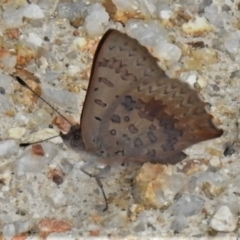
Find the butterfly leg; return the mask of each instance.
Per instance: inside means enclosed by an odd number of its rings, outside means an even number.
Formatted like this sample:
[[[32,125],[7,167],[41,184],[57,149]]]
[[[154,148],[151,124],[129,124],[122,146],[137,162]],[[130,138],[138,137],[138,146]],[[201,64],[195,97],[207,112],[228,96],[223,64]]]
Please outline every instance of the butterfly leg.
[[[108,171],[109,171],[110,166],[108,166],[98,174],[92,174],[88,172],[84,169],[85,165],[83,165],[80,169],[81,171],[90,177],[95,178],[96,182],[97,182],[97,184],[101,190],[105,203],[105,209],[104,207],[103,212],[107,210],[108,208],[108,203],[106,195],[104,189],[103,185],[99,177],[103,172]]]

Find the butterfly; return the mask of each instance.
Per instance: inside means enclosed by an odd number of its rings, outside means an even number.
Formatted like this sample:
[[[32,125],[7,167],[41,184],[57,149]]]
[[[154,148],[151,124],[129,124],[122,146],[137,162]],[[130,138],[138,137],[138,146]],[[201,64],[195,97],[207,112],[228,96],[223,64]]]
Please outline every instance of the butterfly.
[[[158,65],[156,59],[136,40],[116,30],[108,30],[102,38],[97,48],[92,65],[90,80],[82,111],[80,125],[72,126],[67,134],[59,133],[63,140],[67,145],[78,151],[82,150],[113,161],[117,158],[125,159],[129,161],[137,161],[142,163],[149,162],[155,163],[174,164],[184,159],[186,155],[182,151],[190,146],[199,142],[222,136],[223,131],[215,127],[212,121],[212,117],[205,109],[205,104],[200,98],[197,92],[187,84],[177,79],[170,79]]]

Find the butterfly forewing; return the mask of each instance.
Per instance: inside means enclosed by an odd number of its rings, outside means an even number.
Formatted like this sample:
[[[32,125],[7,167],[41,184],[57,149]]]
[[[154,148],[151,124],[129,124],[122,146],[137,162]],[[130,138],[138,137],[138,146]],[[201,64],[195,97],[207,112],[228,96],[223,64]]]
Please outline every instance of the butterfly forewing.
[[[156,61],[153,57],[149,58],[149,54],[146,48],[144,48],[134,40],[115,30],[109,30],[104,36],[100,42],[95,55],[92,68],[90,81],[83,109],[81,120],[81,129],[84,141],[86,146],[86,150],[94,151],[96,148],[95,140],[99,137],[99,131],[102,125],[107,120],[102,118],[107,110],[129,87],[131,85],[138,86],[137,82],[142,79],[137,76],[144,76],[145,68],[146,65],[151,66],[147,72],[149,78],[155,75],[155,71],[160,71],[163,76],[166,74],[158,68]]]

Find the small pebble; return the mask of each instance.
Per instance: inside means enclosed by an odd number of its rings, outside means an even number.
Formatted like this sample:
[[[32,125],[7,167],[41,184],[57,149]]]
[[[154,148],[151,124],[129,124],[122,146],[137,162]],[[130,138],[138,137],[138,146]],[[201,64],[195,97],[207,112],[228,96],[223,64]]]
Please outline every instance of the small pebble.
[[[224,151],[224,156],[230,156],[235,153],[235,150],[233,146],[227,146]]]
[[[10,139],[21,139],[26,132],[26,129],[21,127],[14,127],[16,128],[12,128],[8,130],[8,135]]]
[[[3,95],[5,94],[5,89],[1,87],[0,88],[0,94],[4,94]]]
[[[45,233],[49,234],[55,232],[65,232],[70,230],[71,228],[71,224],[63,220],[53,219],[46,218],[46,219],[41,220],[38,224],[38,228],[40,232],[41,233]]]
[[[44,156],[45,154],[43,149],[41,145],[42,144],[34,144],[32,147],[32,153],[35,155],[40,156]]]
[[[210,226],[215,230],[221,232],[231,232],[235,230],[237,226],[237,217],[233,215],[233,214],[229,208],[229,207],[224,205],[223,207],[222,205],[214,215],[210,222]]]

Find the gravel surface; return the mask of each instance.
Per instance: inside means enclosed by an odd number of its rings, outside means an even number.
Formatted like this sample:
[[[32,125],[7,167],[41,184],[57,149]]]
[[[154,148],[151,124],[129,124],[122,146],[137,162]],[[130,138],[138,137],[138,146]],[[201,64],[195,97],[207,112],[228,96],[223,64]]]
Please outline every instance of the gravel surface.
[[[0,239],[84,239],[88,237],[95,237],[135,239],[159,237],[166,238],[207,238],[214,237],[228,239],[237,239],[240,234],[239,226],[240,198],[239,124],[240,54],[240,3],[236,0],[185,0],[179,1],[137,0],[133,1],[117,0],[94,1],[48,0],[7,0],[1,2],[0,15],[0,99],[1,103],[0,148]],[[34,146],[19,147],[19,143],[39,141],[59,134],[59,128],[64,130],[69,127],[57,113],[34,94],[19,84],[12,76],[19,76],[36,92],[73,123],[79,122],[81,112],[90,74],[93,57],[99,41],[104,33],[111,28],[116,29],[136,39],[150,51],[159,61],[159,65],[170,78],[177,78],[188,83],[197,90],[208,106],[209,111],[214,117],[214,124],[225,131],[222,137],[197,144],[185,150],[187,157],[184,161],[173,166],[145,164],[140,168],[136,166],[127,168],[121,167],[105,176],[102,180],[109,204],[109,209],[103,213],[104,199],[95,181],[80,170],[86,153],[76,153],[64,145],[60,136]]]

